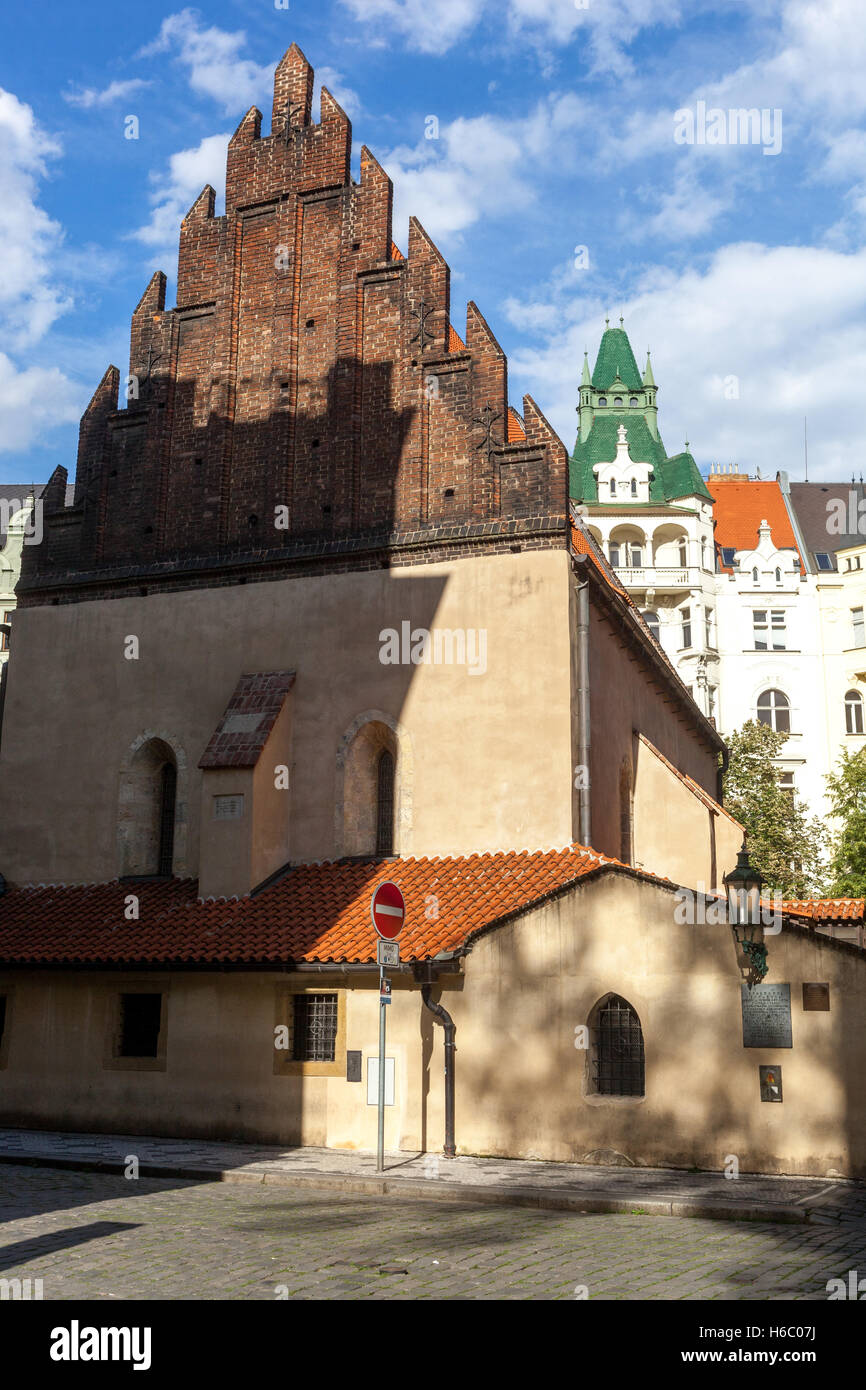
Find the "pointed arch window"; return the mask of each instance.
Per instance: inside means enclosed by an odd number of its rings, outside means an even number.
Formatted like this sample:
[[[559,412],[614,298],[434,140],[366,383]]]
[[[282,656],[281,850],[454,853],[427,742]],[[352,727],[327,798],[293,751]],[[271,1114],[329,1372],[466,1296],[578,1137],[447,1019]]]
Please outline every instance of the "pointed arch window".
[[[595,1094],[613,1096],[645,1096],[645,1062],[644,1041],[639,1017],[630,1004],[620,996],[610,995],[597,1006],[593,1014],[590,1030],[592,1048],[590,1085]]]
[[[389,856],[393,855],[394,835],[394,797],[395,765],[394,758],[390,751],[384,750],[379,756],[377,772],[377,820],[376,853],[381,856]]]
[[[864,715],[862,694],[855,690],[850,690],[846,693],[845,703],[846,732],[850,735],[862,735],[864,731]]]

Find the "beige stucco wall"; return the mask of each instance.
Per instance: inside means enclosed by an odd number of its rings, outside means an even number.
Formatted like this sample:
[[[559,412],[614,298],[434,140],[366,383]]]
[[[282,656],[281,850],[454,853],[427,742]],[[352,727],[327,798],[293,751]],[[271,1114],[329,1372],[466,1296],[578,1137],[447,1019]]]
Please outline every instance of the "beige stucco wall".
[[[722,877],[735,867],[743,832],[727,814],[710,810],[645,744],[635,739],[634,797],[633,801],[634,865],[702,891],[722,890]]]
[[[143,730],[157,730],[185,760],[189,770],[187,847],[174,872],[198,873],[201,795],[200,758],[241,673],[293,669],[290,809],[285,860],[315,860],[335,854],[338,753],[342,738],[360,714],[382,715],[398,726],[412,780],[403,803],[400,852],[419,855],[569,843],[572,837],[570,691],[569,559],[565,551],[528,551],[452,563],[224,587],[17,611],[0,765],[0,868],[10,882],[106,880],[117,875],[118,768]],[[414,628],[486,631],[486,673],[471,676],[467,665],[382,665],[379,632],[408,620]],[[139,637],[139,660],[124,659],[126,636]]]
[[[767,1051],[743,1048],[739,968],[728,926],[677,924],[674,891],[621,874],[604,874],[480,939],[465,961],[465,976],[446,980],[440,997],[456,1022],[456,1136],[460,1153],[578,1161],[610,1149],[641,1165],[698,1166],[720,1172],[733,1154],[743,1170],[866,1177],[866,1114],[861,1083],[866,1061],[866,959],[820,936],[792,931],[769,937],[769,980],[791,986],[793,1048]],[[366,1106],[367,1058],[377,1052],[376,976],[174,973],[169,979],[165,1070],[121,1072],[106,1065],[105,1041],[112,995],[145,975],[8,972],[0,989],[12,988],[5,1066],[0,1066],[0,1123],[375,1148],[375,1107]],[[422,1005],[417,985],[395,977],[386,1053],[397,1061],[396,1105],[387,1112],[386,1144],[393,1149],[441,1151],[443,1141],[443,1032]],[[345,1047],[364,1051],[364,1083],[348,1083],[342,1075],[275,1076],[273,1042],[276,991],[287,986],[345,989]],[[576,1029],[588,1023],[594,1005],[609,992],[623,996],[640,1014],[646,1048],[646,1095],[642,1098],[600,1098],[587,1092],[587,1053],[574,1047]],[[776,1105],[760,1101],[758,1064],[781,1065],[784,1101]],[[829,983],[831,1010],[811,1013],[802,1010],[802,983]]]
[[[0,993],[9,992],[5,1065],[0,1065],[0,1124],[33,1125],[83,1131],[157,1134],[366,1149],[376,1148],[376,1107],[367,1105],[367,1059],[378,1055],[378,977],[375,970],[364,976],[257,973],[0,973]],[[385,1056],[395,1059],[395,1105],[386,1109],[386,1145],[393,1149],[441,1149],[444,1122],[442,1029],[423,1006],[418,987],[394,975]],[[339,1058],[339,1075],[275,1074],[275,1028],[281,991],[304,988],[342,992],[345,1010],[345,1049],[363,1051],[362,1083],[347,1082],[344,1051]],[[132,983],[167,992],[164,1070],[119,1068],[108,1064],[107,1039],[115,1019],[114,1002]]]

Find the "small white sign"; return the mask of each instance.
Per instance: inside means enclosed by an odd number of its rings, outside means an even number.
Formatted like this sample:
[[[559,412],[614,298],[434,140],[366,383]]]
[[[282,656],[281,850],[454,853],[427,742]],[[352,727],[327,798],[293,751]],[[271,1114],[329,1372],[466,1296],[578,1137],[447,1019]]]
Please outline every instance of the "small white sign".
[[[400,955],[399,942],[395,941],[387,941],[380,939],[377,944],[377,963],[382,966],[391,967],[399,965],[400,961]]]
[[[241,819],[244,815],[244,794],[234,795],[217,795],[213,797],[214,809],[214,819],[222,820],[227,819]]]
[[[367,1091],[367,1102],[368,1106],[378,1107],[379,1063],[378,1057],[368,1057]],[[394,1106],[395,1082],[395,1059],[391,1057],[385,1057],[385,1106]]]

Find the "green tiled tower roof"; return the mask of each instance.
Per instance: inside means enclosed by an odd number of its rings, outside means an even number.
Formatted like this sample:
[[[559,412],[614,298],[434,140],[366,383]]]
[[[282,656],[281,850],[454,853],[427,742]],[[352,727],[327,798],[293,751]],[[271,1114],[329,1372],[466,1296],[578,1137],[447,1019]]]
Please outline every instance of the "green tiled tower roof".
[[[597,390],[607,390],[617,378],[629,389],[641,389],[642,381],[627,334],[622,328],[616,329],[607,328],[603,334],[592,378],[592,385]]]
[[[627,334],[624,329],[607,327],[602,337],[594,372],[589,382],[586,363],[580,387],[580,428],[570,464],[570,496],[577,502],[598,503],[597,479],[593,469],[596,464],[611,462],[616,458],[618,428],[625,426],[629,453],[634,462],[649,463],[652,467],[649,492],[650,503],[664,504],[677,499],[696,495],[711,500],[711,495],[692,455],[687,451],[668,457],[657,426],[656,385],[649,359],[642,379]],[[623,402],[615,405],[607,394],[616,381],[623,387]]]

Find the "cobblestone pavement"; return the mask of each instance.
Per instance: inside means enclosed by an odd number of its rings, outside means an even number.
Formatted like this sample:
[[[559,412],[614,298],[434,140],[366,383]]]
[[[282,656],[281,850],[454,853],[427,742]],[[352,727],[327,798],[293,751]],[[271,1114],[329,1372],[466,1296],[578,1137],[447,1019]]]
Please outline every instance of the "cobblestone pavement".
[[[825,1300],[827,1280],[866,1267],[866,1223],[857,1221],[799,1226],[621,1215],[600,1215],[359,1196],[339,1196],[279,1187],[139,1178],[4,1165],[0,1169],[0,1276],[42,1280],[44,1300],[205,1299],[523,1299]]]

